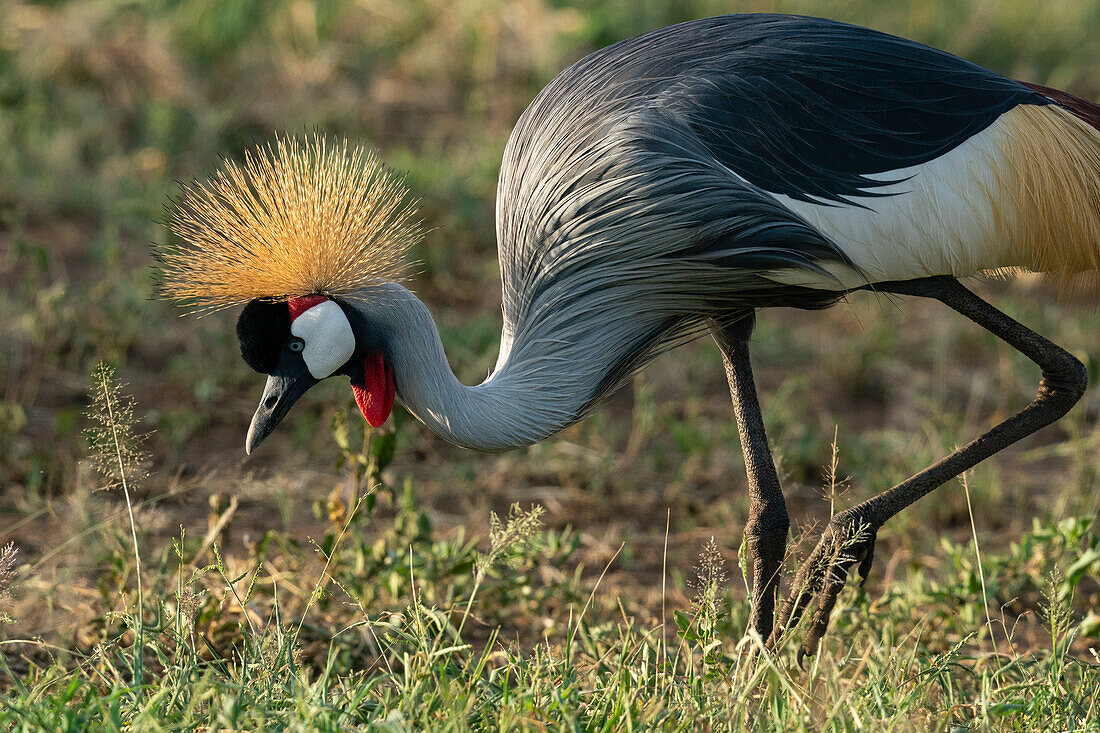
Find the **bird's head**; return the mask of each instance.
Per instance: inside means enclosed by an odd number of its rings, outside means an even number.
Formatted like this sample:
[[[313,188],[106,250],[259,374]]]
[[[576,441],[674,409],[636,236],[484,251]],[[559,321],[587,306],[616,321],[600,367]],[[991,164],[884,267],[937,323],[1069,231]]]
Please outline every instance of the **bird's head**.
[[[405,254],[418,238],[421,230],[403,183],[378,162],[373,153],[315,135],[303,140],[286,138],[247,154],[243,164],[228,162],[207,182],[186,185],[174,208],[170,227],[176,239],[156,249],[161,294],[203,313],[245,303],[236,328],[243,358],[254,369],[269,377],[247,435],[247,453],[271,433],[293,405],[313,384],[335,375],[349,376],[359,408],[370,425],[381,426],[391,411],[395,393],[394,375],[379,336],[353,304],[372,301],[372,295],[401,278],[405,269]]]
[[[269,376],[246,438],[246,453],[250,452],[272,432],[293,405],[309,388],[328,377],[342,375],[350,378],[355,400],[365,419],[374,427],[381,427],[391,412],[395,394],[394,375],[381,343],[373,339],[353,310],[324,295],[309,295],[282,302],[251,301],[241,313],[236,327],[242,355],[248,365],[256,371]],[[360,335],[352,324],[354,318]]]

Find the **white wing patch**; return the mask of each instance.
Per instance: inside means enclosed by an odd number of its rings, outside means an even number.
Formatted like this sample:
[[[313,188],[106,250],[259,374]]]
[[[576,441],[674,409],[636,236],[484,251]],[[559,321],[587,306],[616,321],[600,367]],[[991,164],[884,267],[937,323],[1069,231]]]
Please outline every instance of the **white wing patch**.
[[[310,373],[315,379],[322,379],[331,375],[348,361],[354,353],[355,345],[354,333],[346,316],[338,304],[331,300],[326,300],[303,312],[294,319],[291,325],[291,333],[304,341],[303,358]]]
[[[990,126],[938,158],[919,165],[866,176],[871,179],[900,181],[891,185],[869,189],[869,193],[895,195],[858,198],[860,206],[807,203],[777,193],[772,196],[838,245],[863,273],[840,264],[825,264],[826,269],[846,288],[881,282],[943,275],[962,276],[1011,264],[1003,261],[1010,242],[999,241],[999,215],[995,202],[1004,201],[998,169],[1007,139],[1005,114]],[[803,270],[785,270],[769,273],[769,278],[781,283],[836,290],[837,282],[821,275]]]

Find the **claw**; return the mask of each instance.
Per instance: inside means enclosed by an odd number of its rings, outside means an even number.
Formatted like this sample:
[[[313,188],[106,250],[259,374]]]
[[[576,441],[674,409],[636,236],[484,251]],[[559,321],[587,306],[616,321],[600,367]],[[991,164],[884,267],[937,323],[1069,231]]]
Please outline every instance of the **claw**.
[[[823,534],[813,551],[800,567],[789,595],[783,605],[776,625],[768,641],[769,648],[774,648],[785,631],[795,626],[811,602],[815,603],[815,610],[796,657],[799,667],[804,668],[804,659],[815,655],[818,647],[828,628],[830,617],[852,567],[857,562],[862,587],[868,577],[873,561],[877,527],[855,512],[851,516],[838,515]]]
[[[861,590],[865,586],[869,576],[873,562],[875,549],[876,538],[876,534],[872,533],[869,541],[869,545],[858,567],[858,571],[860,578],[860,586]]]

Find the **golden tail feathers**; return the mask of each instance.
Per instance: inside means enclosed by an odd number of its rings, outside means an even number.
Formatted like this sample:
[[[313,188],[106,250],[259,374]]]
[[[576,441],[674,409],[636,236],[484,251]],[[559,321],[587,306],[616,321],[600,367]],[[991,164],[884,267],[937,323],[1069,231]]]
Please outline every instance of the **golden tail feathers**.
[[[1049,274],[1063,287],[1074,287],[1076,282],[1096,284],[1100,268],[1100,107],[1061,92],[1065,102],[1050,91],[1049,97],[1061,103],[1074,102],[1077,107],[1022,105],[1006,113],[1007,131],[1003,160],[1005,165],[997,170],[998,184],[994,210],[998,212],[1000,234],[1009,245],[1006,254],[1006,265]]]

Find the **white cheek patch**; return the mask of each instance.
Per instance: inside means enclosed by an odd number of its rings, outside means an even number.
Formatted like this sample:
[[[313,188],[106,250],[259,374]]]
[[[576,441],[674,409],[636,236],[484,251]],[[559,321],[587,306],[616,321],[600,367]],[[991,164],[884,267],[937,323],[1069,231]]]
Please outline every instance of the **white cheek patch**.
[[[350,323],[339,305],[330,300],[326,300],[303,312],[291,323],[291,333],[305,341],[302,356],[309,371],[314,378],[321,379],[328,377],[347,362],[354,353],[355,339]]]

